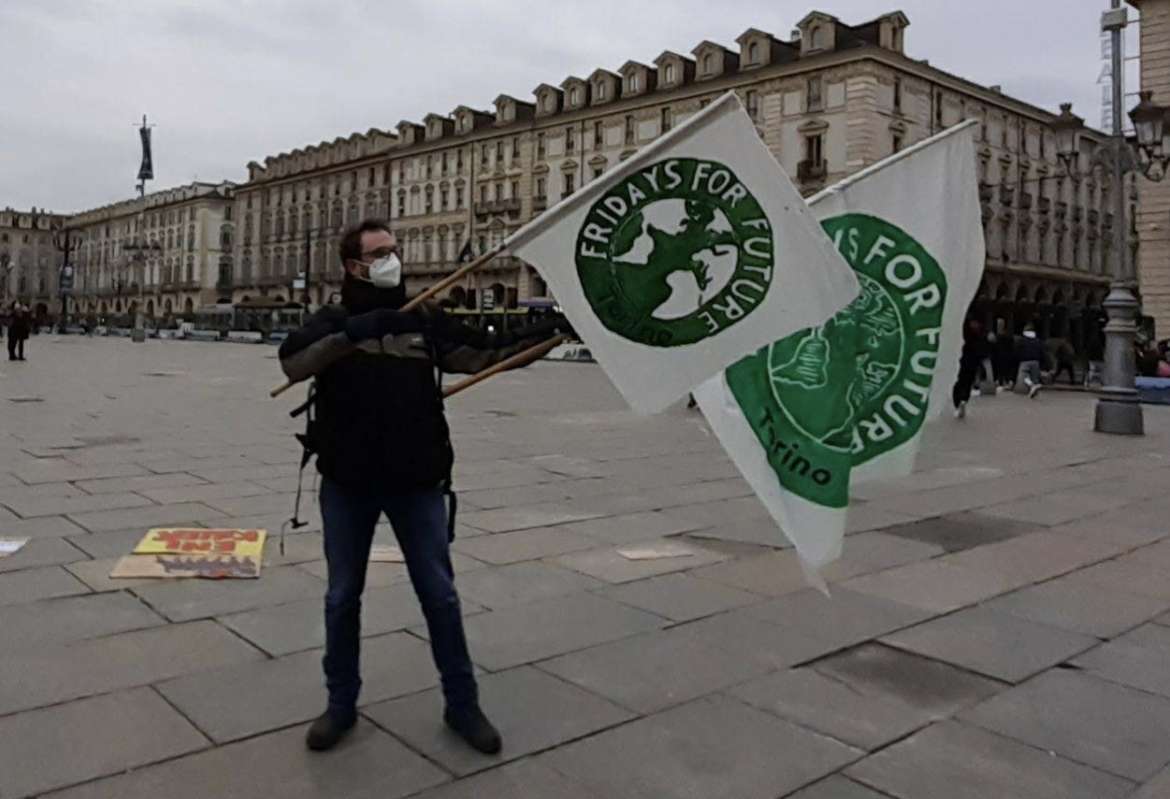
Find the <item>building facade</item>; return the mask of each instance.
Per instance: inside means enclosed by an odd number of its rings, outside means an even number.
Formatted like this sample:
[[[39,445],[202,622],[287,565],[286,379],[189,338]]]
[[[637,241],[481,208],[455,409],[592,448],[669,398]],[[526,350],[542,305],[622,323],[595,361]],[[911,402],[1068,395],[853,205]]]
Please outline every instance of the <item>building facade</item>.
[[[1170,179],[1161,182],[1139,179],[1138,184],[1139,200],[1136,222],[1139,244],[1135,266],[1140,289],[1143,315],[1153,317],[1157,338],[1170,337]],[[1170,105],[1170,0],[1130,0],[1130,4],[1140,9],[1140,75],[1141,89],[1154,92],[1153,101],[1163,105]]]
[[[27,212],[4,207],[0,212],[0,307],[6,308],[11,302],[18,301],[30,306],[37,318],[44,318],[54,312],[54,305],[58,300],[58,284],[62,255],[56,248],[53,234],[66,217],[33,207]]]
[[[1050,126],[1055,114],[947,73],[904,54],[908,18],[898,11],[860,25],[848,25],[827,14],[813,11],[784,40],[754,28],[743,32],[733,49],[705,40],[687,54],[665,51],[649,62],[629,61],[617,68],[538,85],[529,101],[501,95],[490,112],[462,105],[448,114],[432,113],[419,122],[402,121],[393,132],[375,130],[249,164],[249,180],[236,190],[242,234],[236,240],[232,297],[289,296],[293,279],[309,266],[311,302],[323,302],[340,284],[336,239],[344,226],[368,216],[388,217],[402,245],[409,291],[415,292],[454,270],[465,245],[480,253],[730,89],[738,92],[766,144],[806,195],[964,119],[979,119],[978,154],[988,265],[975,310],[989,324],[1000,318],[1012,329],[1034,320],[1046,334],[1083,339],[1086,309],[1098,306],[1108,284],[1111,217],[1107,176],[1071,180],[1060,167]],[[496,307],[546,299],[547,288],[534,268],[515,259],[501,258],[451,292],[451,300],[472,309],[490,292]],[[1082,137],[1081,169],[1085,170],[1105,136],[1090,130]]]
[[[74,249],[71,258],[74,268],[74,312],[99,319],[134,314],[141,302],[146,317],[159,319],[193,313],[195,309],[215,302],[233,279],[234,219],[234,184],[197,182],[76,214],[63,221],[73,235]]]

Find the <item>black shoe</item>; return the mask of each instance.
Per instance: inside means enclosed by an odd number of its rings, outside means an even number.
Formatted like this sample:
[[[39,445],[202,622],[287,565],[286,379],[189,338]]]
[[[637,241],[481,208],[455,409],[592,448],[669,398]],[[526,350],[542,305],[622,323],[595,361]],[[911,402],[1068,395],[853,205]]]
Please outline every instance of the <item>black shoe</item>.
[[[354,726],[356,722],[356,713],[344,718],[330,711],[326,711],[313,722],[308,731],[306,738],[306,743],[309,749],[316,751],[328,750],[337,744]]]
[[[500,734],[483,713],[477,705],[465,710],[455,710],[448,708],[444,714],[444,722],[471,746],[478,751],[485,754],[496,754],[501,750],[502,742]]]

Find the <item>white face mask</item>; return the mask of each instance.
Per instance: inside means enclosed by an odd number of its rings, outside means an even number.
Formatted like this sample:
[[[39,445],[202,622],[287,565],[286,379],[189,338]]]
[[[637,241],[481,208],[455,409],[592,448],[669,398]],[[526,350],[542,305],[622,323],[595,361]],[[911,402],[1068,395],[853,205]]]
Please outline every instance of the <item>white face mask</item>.
[[[375,260],[375,261],[368,265],[368,277],[360,277],[378,288],[396,288],[401,284],[402,263],[396,254],[392,254]]]

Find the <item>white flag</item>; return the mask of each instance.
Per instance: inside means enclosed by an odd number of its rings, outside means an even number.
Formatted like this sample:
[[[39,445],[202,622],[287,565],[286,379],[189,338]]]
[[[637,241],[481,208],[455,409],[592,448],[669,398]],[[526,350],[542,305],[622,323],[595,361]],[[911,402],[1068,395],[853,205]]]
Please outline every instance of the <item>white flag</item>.
[[[918,451],[923,423],[946,408],[957,372],[964,316],[981,280],[985,254],[975,166],[973,128],[971,123],[955,127],[885,160],[810,199],[810,207],[861,280],[861,291],[854,303],[827,322],[787,336],[741,360],[697,389],[694,394],[718,438],[806,564],[816,570],[840,556],[848,509],[850,482],[910,474]]]
[[[657,412],[739,358],[782,335],[823,322],[857,296],[857,281],[759,136],[735,94],[729,93],[518,231],[506,242],[510,251],[538,268],[572,324],[625,399],[640,412]],[[578,168],[571,157],[560,168]]]

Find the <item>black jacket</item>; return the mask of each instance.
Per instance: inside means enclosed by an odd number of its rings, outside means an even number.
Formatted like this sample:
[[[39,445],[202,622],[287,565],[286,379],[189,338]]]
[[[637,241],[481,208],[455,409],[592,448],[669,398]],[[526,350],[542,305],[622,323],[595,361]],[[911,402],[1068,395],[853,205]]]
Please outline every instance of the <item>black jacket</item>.
[[[1042,368],[1047,364],[1048,360],[1046,349],[1039,338],[1031,338],[1024,336],[1018,340],[1016,348],[1016,355],[1019,362],[1035,361],[1040,363]]]
[[[550,336],[554,325],[537,325],[510,333],[490,334],[457,321],[434,306],[426,306],[410,316],[418,323],[399,333],[353,343],[346,333],[346,322],[353,316],[400,305],[401,295],[391,298],[385,293],[348,279],[343,289],[343,305],[323,307],[281,345],[279,355],[285,374],[295,381],[316,375],[315,417],[309,432],[309,444],[317,456],[317,468],[324,476],[346,486],[402,492],[433,487],[448,479],[454,458],[438,382],[438,372],[475,373]]]

